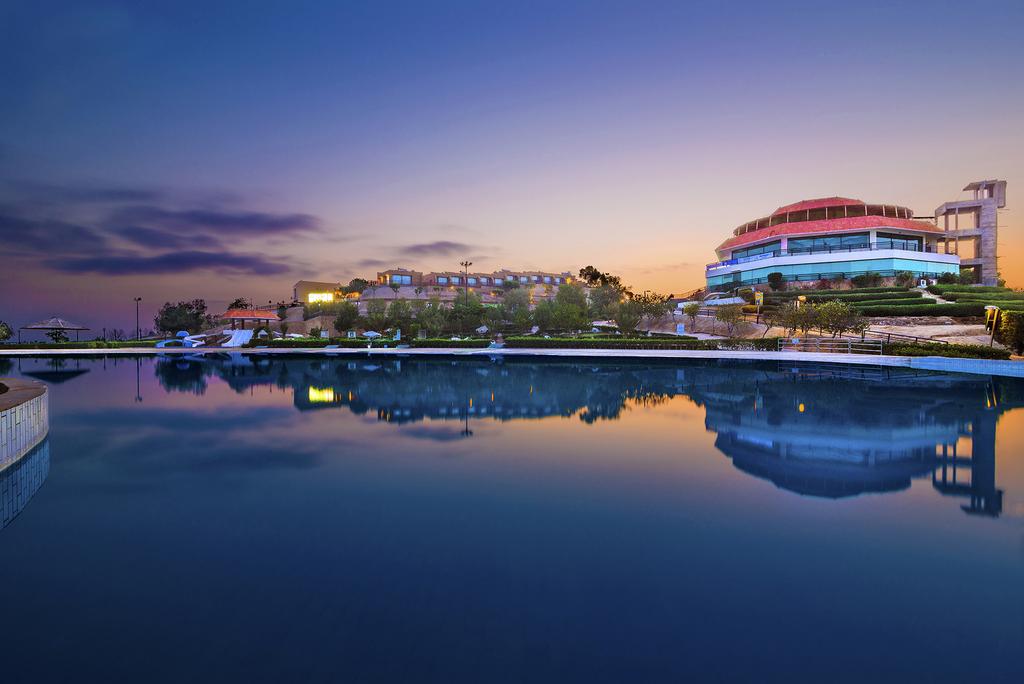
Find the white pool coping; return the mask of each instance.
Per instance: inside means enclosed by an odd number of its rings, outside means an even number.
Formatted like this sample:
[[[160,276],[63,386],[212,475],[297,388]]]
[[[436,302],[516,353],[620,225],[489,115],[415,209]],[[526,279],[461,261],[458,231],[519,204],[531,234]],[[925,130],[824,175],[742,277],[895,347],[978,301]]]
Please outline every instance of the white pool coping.
[[[842,364],[884,367],[894,367],[1006,377],[1024,377],[1024,362],[943,357],[912,357],[883,355],[843,354],[789,351],[672,350],[632,349],[559,349],[421,348],[381,349],[349,348],[327,349],[321,347],[307,348],[228,348],[212,347],[155,349],[151,347],[111,349],[0,349],[0,356],[77,355],[190,355],[216,353],[227,353],[252,355],[303,354],[331,356],[352,355],[410,356],[506,356],[616,359],[620,358],[647,359],[725,359]]]

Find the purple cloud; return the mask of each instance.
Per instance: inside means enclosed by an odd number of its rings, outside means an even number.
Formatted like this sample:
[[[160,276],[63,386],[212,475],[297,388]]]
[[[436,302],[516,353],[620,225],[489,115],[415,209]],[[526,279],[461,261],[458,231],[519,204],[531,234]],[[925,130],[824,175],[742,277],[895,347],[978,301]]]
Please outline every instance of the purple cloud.
[[[403,247],[399,250],[401,254],[408,256],[422,257],[427,256],[446,256],[461,253],[466,253],[474,248],[468,244],[443,240],[434,242],[414,244]]]
[[[45,265],[66,273],[96,273],[110,275],[161,274],[208,270],[224,273],[259,275],[273,275],[286,273],[291,270],[287,264],[269,260],[259,255],[225,252],[180,251],[151,256],[133,254],[81,257],[71,257],[47,260]]]
[[[149,204],[118,209],[111,217],[112,223],[149,226],[195,233],[206,233],[211,231],[215,233],[250,234],[291,234],[303,232],[316,232],[319,228],[319,220],[312,215],[299,213],[285,214],[245,211],[224,211],[201,209],[171,210]]]

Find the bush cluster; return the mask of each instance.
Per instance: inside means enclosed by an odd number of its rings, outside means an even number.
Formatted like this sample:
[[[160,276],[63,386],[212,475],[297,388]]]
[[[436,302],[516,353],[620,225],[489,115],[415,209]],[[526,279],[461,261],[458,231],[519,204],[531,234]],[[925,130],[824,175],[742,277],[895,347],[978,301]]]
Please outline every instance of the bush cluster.
[[[984,304],[936,304],[913,306],[904,306],[882,305],[866,307],[857,306],[862,315],[872,317],[897,316],[939,316],[972,317],[984,315]]]
[[[51,342],[31,342],[7,344],[0,345],[4,349],[108,349],[131,348],[141,348],[154,347],[157,341],[153,340],[131,341],[91,340],[89,341],[73,341],[57,343]]]
[[[883,353],[891,355],[906,356],[934,356],[999,360],[1009,360],[1010,354],[1009,350],[977,345],[951,344],[915,344],[893,343],[883,345]]]
[[[567,338],[519,337],[506,338],[504,345],[508,348],[564,349],[646,349],[669,350],[718,350],[732,349],[753,350],[757,349],[768,350],[777,349],[777,338],[700,340],[690,337],[681,336],[675,340],[652,338],[615,338],[593,339]]]

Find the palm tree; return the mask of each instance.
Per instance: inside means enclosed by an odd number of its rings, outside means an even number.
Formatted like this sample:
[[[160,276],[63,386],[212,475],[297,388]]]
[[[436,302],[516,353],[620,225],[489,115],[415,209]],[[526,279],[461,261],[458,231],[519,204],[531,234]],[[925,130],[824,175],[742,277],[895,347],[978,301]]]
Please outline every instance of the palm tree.
[[[417,298],[420,298],[423,292],[424,292],[424,288],[423,287],[417,286],[414,290],[415,295],[416,294]]]
[[[392,282],[389,287],[393,290],[394,295],[394,297],[396,300],[401,286],[397,283]]]

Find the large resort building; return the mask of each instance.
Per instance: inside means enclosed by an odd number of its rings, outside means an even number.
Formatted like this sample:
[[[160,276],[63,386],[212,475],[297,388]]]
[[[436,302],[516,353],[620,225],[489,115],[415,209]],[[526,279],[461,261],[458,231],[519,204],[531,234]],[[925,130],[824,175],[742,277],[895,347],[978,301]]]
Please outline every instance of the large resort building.
[[[557,273],[540,271],[515,271],[504,269],[492,272],[469,272],[453,271],[424,273],[400,268],[395,268],[377,273],[377,282],[382,285],[391,285],[423,287],[433,288],[438,287],[503,287],[511,283],[521,286],[542,286],[546,285],[557,286],[572,282],[572,275],[568,272]]]
[[[930,221],[915,219],[909,208],[893,205],[868,204],[863,201],[839,197],[803,201],[779,208],[770,215],[741,225],[716,251],[720,261],[705,267],[708,290],[726,290],[739,286],[750,286],[767,283],[770,273],[781,273],[783,280],[789,282],[848,279],[863,274],[873,273],[886,277],[905,271],[923,278],[936,278],[943,273],[959,273],[960,256],[945,253],[942,229]]]

